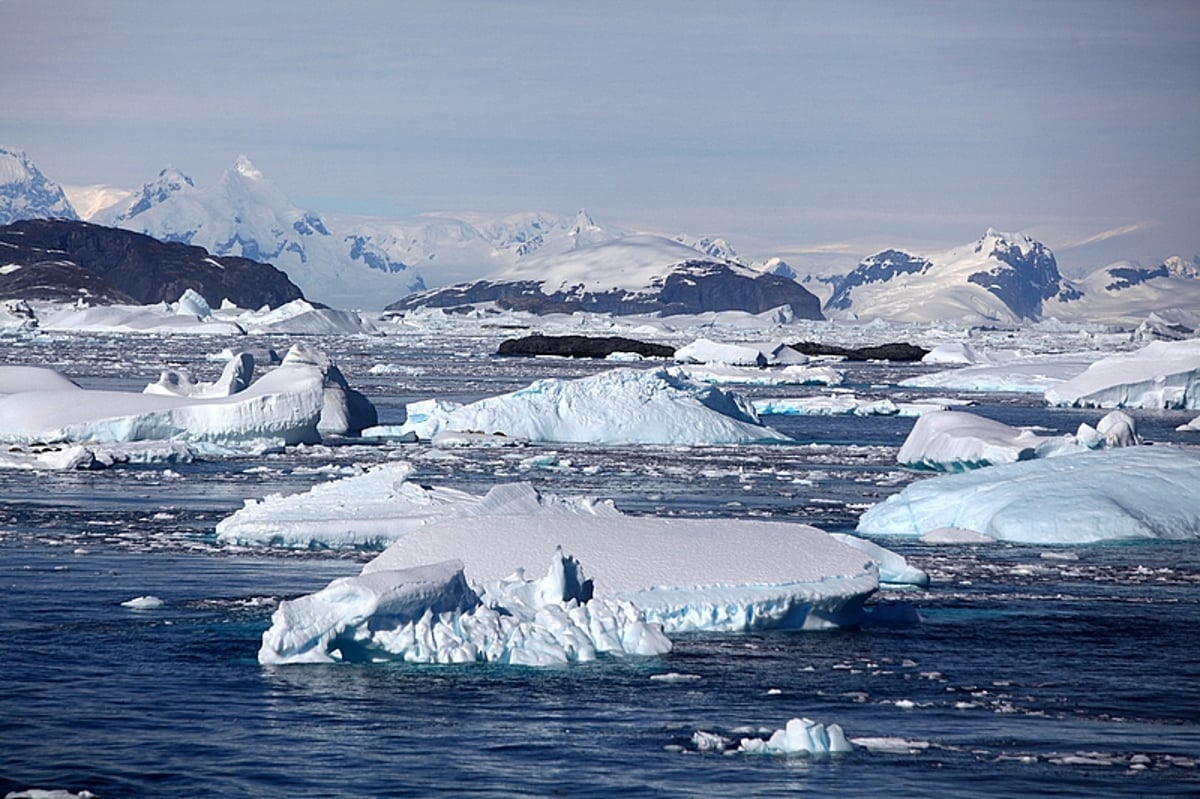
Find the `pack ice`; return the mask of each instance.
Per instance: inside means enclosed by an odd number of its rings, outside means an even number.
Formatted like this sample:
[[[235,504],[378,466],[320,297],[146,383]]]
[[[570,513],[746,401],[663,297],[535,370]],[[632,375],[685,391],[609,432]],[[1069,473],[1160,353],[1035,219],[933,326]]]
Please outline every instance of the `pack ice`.
[[[1165,446],[1138,446],[1082,452],[1069,457],[1029,460],[940,476],[916,482],[863,513],[856,531],[869,536],[939,537],[947,529],[973,531],[998,540],[1042,544],[1076,544],[1130,539],[1200,539],[1200,453],[1188,449]]]
[[[520,390],[465,405],[434,400],[407,405],[408,420],[396,430],[371,428],[363,433],[412,433],[429,440],[442,431],[476,431],[541,442],[565,442],[607,444],[726,444],[787,441],[791,440],[762,424],[751,403],[734,393],[693,382],[672,369],[662,367],[650,369],[619,368],[576,380],[543,379]]]

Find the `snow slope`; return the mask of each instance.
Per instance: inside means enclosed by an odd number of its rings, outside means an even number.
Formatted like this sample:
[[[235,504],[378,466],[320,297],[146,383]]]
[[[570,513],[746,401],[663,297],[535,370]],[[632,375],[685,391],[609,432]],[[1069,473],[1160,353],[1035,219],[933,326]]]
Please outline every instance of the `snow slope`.
[[[80,219],[60,185],[47,178],[29,158],[24,151],[0,145],[0,226],[24,219],[53,218]]]

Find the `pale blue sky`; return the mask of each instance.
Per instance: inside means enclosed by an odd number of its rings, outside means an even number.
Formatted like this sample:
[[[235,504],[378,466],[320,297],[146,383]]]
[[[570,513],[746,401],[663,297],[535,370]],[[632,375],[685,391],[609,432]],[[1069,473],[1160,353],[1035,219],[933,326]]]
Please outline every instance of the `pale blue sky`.
[[[23,148],[51,178],[64,183],[138,186],[170,162],[207,186],[243,152],[295,202],[317,210],[567,212],[585,206],[599,221],[641,229],[726,236],[743,254],[802,260],[864,255],[889,245],[931,252],[972,241],[988,227],[1029,232],[1052,246],[1067,272],[1116,260],[1200,254],[1200,3],[1192,2],[493,2],[121,1],[0,0],[0,143]]]

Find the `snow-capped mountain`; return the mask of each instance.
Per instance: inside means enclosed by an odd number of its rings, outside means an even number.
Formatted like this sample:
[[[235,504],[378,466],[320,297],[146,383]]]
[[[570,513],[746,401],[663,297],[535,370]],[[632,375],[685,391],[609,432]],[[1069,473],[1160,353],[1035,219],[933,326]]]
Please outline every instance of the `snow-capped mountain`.
[[[756,313],[787,305],[797,318],[822,319],[817,298],[791,279],[760,271],[732,260],[706,257],[686,243],[655,235],[641,234],[625,236],[562,253],[527,257],[491,277],[407,296],[389,306],[390,310],[406,310],[419,307],[460,307],[491,303],[501,307],[542,313],[588,311],[622,314],[658,312],[665,315],[736,309]]]
[[[1045,301],[1056,300],[1068,301],[1079,294],[1072,284],[1060,276],[1053,253],[1044,245],[1024,235],[1001,233],[990,228],[977,242],[929,257],[894,249],[886,250],[864,259],[856,268],[839,281],[825,307],[826,313],[864,318],[879,318],[897,321],[927,321],[955,319],[1007,322],[1040,319]]]
[[[47,178],[34,164],[22,150],[0,146],[0,225],[26,219],[59,218],[78,220],[79,216],[67,198],[61,186]]]
[[[272,264],[286,272],[311,298],[340,307],[379,308],[382,298],[425,287],[419,275],[364,236],[329,226],[319,215],[294,206],[246,157],[240,157],[213,188],[197,188],[192,180],[174,168],[165,169],[129,201],[99,213],[92,221],[144,233],[161,240],[201,246],[215,255],[237,256]]]
[[[1082,320],[1123,325],[1138,324],[1153,314],[1161,315],[1169,311],[1177,310],[1189,315],[1200,315],[1200,257],[1189,260],[1174,256],[1149,269],[1133,262],[1123,261],[1099,269],[1073,283],[1079,295],[1066,301],[1054,300],[1044,306],[1043,315],[1072,320]]]

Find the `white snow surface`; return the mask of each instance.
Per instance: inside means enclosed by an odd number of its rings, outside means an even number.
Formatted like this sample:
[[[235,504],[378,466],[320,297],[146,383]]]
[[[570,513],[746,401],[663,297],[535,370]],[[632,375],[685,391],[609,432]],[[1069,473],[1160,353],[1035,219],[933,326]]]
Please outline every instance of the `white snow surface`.
[[[946,400],[934,399],[918,402],[895,402],[888,398],[868,399],[849,393],[836,393],[825,396],[765,398],[753,401],[754,408],[761,415],[796,415],[829,416],[839,415],[916,417],[937,411],[947,410],[951,403]]]
[[[1102,356],[1098,353],[1071,353],[1065,354],[1019,356],[998,359],[981,358],[962,368],[940,371],[903,380],[900,384],[905,387],[932,388],[963,391],[1028,393],[1040,394],[1051,388],[1080,374]]]
[[[528,563],[536,563],[557,546],[581,559],[595,580],[597,596],[629,601],[668,632],[704,630],[819,629],[857,623],[864,599],[878,587],[878,565],[868,556],[807,525],[751,520],[725,520],[611,516],[586,513],[500,513],[442,520],[414,529],[365,566],[363,571],[392,570],[450,559],[462,559],[474,581],[498,580]]]
[[[860,518],[857,533],[869,536],[895,535],[919,537],[944,528],[974,531],[998,540],[1043,544],[1079,544],[1103,541],[1147,539],[1200,539],[1200,452],[1168,446],[1140,446],[1085,452],[1068,457],[1030,460],[930,478],[913,484],[866,511]]]
[[[1044,396],[1051,405],[1085,407],[1200,410],[1200,338],[1180,341],[1153,341],[1136,352],[1114,354],[1093,363],[1082,374],[1047,389]]]
[[[619,368],[576,380],[543,379],[517,391],[464,405],[441,401],[425,401],[408,405],[408,419],[400,430],[414,432],[424,440],[444,430],[497,433],[530,441],[614,444],[726,444],[787,441],[791,440],[762,424],[750,403],[739,395],[692,382],[673,369],[660,367],[648,370]]]
[[[425,486],[410,480],[416,468],[406,461],[380,465],[360,475],[318,484],[304,493],[288,496],[273,494],[259,500],[247,500],[245,506],[216,524],[217,540],[224,544],[301,548],[382,548],[418,527],[439,520],[500,513],[590,514],[619,519],[621,515],[610,502],[584,498],[566,498],[538,492],[527,483],[496,487],[483,496],[447,487]]]

